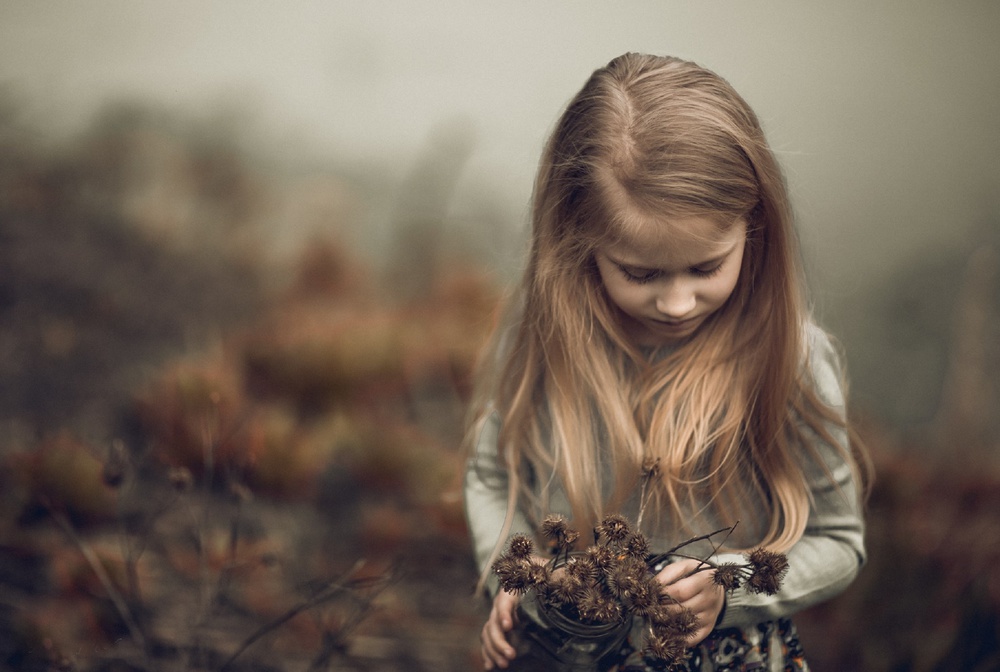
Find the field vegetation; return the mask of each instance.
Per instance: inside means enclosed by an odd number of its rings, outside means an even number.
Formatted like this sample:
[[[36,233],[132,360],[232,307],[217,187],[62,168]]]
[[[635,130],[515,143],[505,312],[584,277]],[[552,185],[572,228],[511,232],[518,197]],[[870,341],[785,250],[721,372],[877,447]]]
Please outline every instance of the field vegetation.
[[[53,144],[8,100],[0,108],[0,614],[0,666],[13,670],[478,670],[478,633],[485,611],[472,597],[475,575],[461,508],[462,420],[476,355],[494,321],[505,283],[460,240],[443,243],[448,197],[465,149],[432,153],[398,200],[390,267],[360,253],[352,232],[368,223],[365,209],[380,185],[333,168],[281,172],[220,126],[130,105],[112,106],[79,136]],[[949,365],[936,418],[918,431],[905,431],[856,408],[879,472],[870,506],[870,563],[847,594],[800,616],[800,630],[816,670],[1000,670],[1000,433],[997,422],[1000,327],[996,252],[983,246],[964,265],[954,303]],[[315,233],[276,255],[273,231],[307,229]]]

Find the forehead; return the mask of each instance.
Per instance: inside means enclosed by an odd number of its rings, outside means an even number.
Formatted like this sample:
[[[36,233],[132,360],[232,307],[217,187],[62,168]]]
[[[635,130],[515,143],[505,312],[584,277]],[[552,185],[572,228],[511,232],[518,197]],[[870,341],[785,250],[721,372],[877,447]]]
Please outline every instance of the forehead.
[[[688,216],[682,217],[649,218],[642,221],[634,221],[623,227],[617,236],[603,247],[603,251],[616,257],[616,261],[626,261],[633,264],[652,267],[697,265],[727,252],[745,236],[746,224],[742,218],[727,221],[705,216]]]

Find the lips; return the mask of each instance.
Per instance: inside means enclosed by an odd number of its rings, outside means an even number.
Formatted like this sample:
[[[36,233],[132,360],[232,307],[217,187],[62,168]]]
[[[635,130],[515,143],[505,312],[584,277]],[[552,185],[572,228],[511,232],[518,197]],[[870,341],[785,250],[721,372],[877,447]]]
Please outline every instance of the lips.
[[[681,338],[686,338],[695,332],[703,321],[702,317],[697,317],[675,322],[662,321],[662,320],[650,319],[647,328],[654,334],[658,334],[660,338],[666,338],[671,340]]]
[[[676,329],[685,327],[695,323],[699,318],[695,317],[679,321],[652,320],[655,324],[672,329]]]

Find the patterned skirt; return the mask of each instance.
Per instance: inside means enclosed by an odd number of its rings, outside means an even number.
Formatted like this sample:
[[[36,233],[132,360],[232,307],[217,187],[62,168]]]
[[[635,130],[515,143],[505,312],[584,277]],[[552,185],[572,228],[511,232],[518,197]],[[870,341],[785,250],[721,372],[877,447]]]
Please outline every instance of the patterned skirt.
[[[804,656],[795,627],[789,619],[779,619],[747,628],[730,628],[714,631],[701,643],[690,650],[686,668],[687,672],[748,671],[773,672],[809,672],[809,667]],[[649,672],[659,669],[654,665],[647,665],[627,640],[619,658],[620,662],[609,668],[609,672]]]

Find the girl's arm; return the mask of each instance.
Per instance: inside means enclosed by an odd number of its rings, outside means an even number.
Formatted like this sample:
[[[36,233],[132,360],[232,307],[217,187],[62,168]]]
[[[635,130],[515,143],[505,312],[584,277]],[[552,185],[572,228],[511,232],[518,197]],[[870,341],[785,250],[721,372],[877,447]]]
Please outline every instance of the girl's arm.
[[[503,529],[507,511],[509,478],[506,468],[498,460],[498,434],[501,422],[497,413],[492,413],[483,423],[473,452],[467,460],[464,485],[465,510],[478,568],[481,572],[487,570]],[[533,531],[521,511],[515,511],[506,538],[518,533],[533,536]],[[494,576],[490,574],[487,584],[491,594],[495,593],[498,585]]]
[[[814,442],[818,459],[806,448],[806,473],[813,500],[805,533],[788,553],[789,569],[778,595],[772,596],[751,594],[743,589],[728,596],[725,613],[718,627],[744,626],[786,616],[831,598],[843,591],[854,579],[865,560],[864,525],[858,489],[852,470],[838,449],[821,440],[815,433],[806,430],[803,435]],[[810,368],[819,398],[843,415],[845,408],[838,358],[827,336],[817,327],[810,325],[808,335]],[[848,444],[844,429],[831,428],[831,433],[843,446]],[[722,554],[717,558],[721,562],[739,562],[742,557]]]
[[[474,451],[467,461],[464,486],[465,509],[479,572],[487,571],[505,523],[509,493],[508,471],[498,461],[498,434],[500,426],[499,416],[493,412],[483,423]],[[484,669],[506,669],[517,653],[506,637],[514,625],[514,610],[519,598],[499,590],[498,580],[491,571],[485,581],[486,589],[493,598],[489,616],[482,629],[481,638]],[[520,511],[516,511],[506,537],[516,533],[531,534],[531,528]]]

